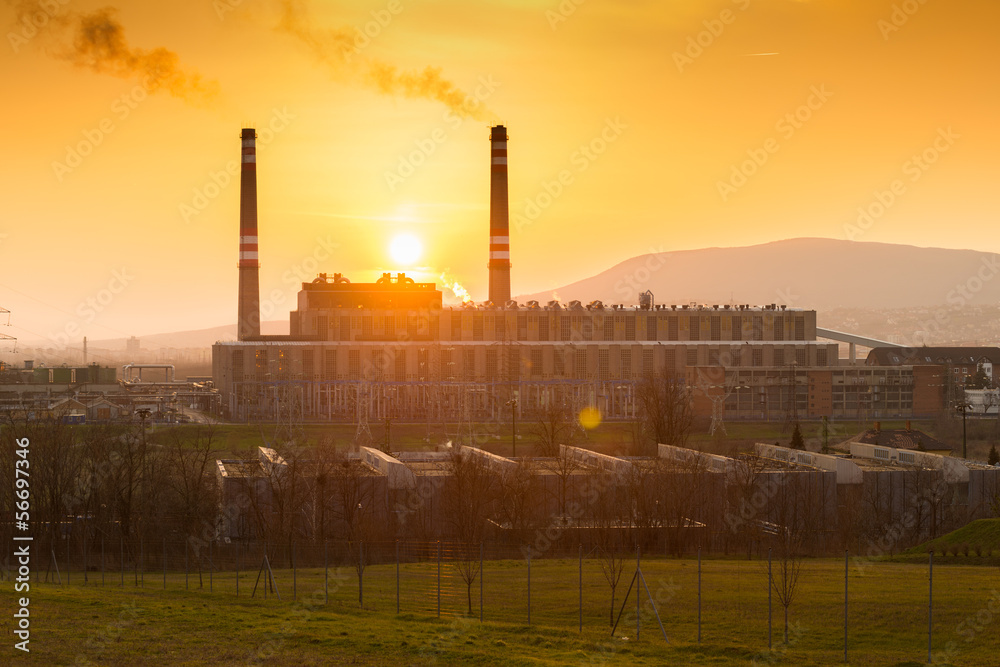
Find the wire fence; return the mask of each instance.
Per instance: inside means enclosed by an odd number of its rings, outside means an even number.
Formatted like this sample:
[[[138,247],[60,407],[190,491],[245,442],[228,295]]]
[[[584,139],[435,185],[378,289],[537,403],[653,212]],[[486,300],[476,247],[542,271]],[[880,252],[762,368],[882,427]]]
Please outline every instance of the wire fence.
[[[517,626],[534,626],[625,633],[648,633],[648,637],[695,642],[730,642],[739,637],[750,645],[773,647],[785,643],[779,561],[753,560],[678,559],[622,552],[612,555],[580,545],[554,544],[542,554],[505,544],[465,544],[447,541],[236,543],[213,542],[197,546],[165,539],[155,542],[119,540],[59,550],[60,543],[33,558],[33,583],[51,585],[199,591],[217,596],[287,603],[309,599],[311,604],[392,614],[478,619]],[[794,601],[787,647],[822,634],[822,643],[862,652],[879,641],[878,627],[884,615],[888,630],[913,647],[927,646],[930,661],[935,626],[944,634],[936,647],[942,651],[966,617],[977,617],[983,633],[1000,615],[1000,594],[983,586],[981,602],[952,567],[934,574],[932,555],[926,564],[901,565],[846,555],[838,571],[835,561],[803,561]],[[17,565],[8,556],[0,566],[2,579],[17,577]],[[944,591],[937,607],[931,608],[934,582]],[[607,575],[609,569],[621,572],[613,592]]]

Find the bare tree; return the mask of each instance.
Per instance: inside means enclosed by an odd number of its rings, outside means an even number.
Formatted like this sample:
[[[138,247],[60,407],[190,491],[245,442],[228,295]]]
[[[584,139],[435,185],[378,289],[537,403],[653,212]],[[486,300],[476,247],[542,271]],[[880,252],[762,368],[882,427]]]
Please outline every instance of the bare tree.
[[[784,643],[788,643],[788,613],[797,591],[803,560],[803,552],[806,533],[812,523],[809,516],[819,499],[811,497],[803,483],[807,481],[804,475],[786,474],[778,485],[773,500],[769,525],[770,543],[776,568],[770,584],[784,611]]]
[[[608,472],[601,472],[599,481],[600,497],[594,507],[593,517],[594,523],[593,528],[598,558],[602,573],[611,590],[609,626],[614,626],[614,618],[616,591],[625,568],[626,558],[626,527],[619,509],[621,505],[620,490]]]
[[[521,542],[529,529],[534,528],[537,523],[539,504],[539,480],[522,458],[515,466],[500,472],[497,479],[497,501],[495,506],[499,523],[511,529]]]
[[[494,510],[497,477],[482,457],[464,454],[464,448],[452,452],[448,465],[450,476],[444,488],[442,498],[444,514],[458,541],[457,559],[459,572],[467,587],[468,613],[472,613],[471,587],[480,574],[480,561],[479,556],[487,519]]]
[[[535,440],[537,453],[542,456],[549,457],[558,455],[560,445],[570,445],[578,438],[579,427],[572,410],[567,404],[549,401],[535,412],[535,421],[529,425],[529,431]]]
[[[640,448],[636,453],[654,455],[657,443],[685,447],[692,428],[694,416],[690,391],[681,377],[665,369],[657,373],[648,373],[637,383],[636,394],[639,421],[641,425]]]

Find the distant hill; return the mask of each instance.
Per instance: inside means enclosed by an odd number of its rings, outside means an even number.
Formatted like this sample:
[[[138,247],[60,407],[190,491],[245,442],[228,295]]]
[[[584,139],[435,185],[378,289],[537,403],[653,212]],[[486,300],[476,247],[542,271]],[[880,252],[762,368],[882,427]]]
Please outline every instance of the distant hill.
[[[153,350],[163,348],[200,348],[209,347],[217,341],[229,341],[236,340],[236,324],[203,329],[139,336],[140,345],[142,349]],[[288,321],[277,320],[261,322],[261,332],[266,335],[287,334],[289,327]],[[91,347],[109,349],[125,349],[125,338],[116,339],[92,340],[88,342]]]
[[[643,255],[626,260],[594,276],[551,290],[516,297],[518,301],[536,300],[544,304],[556,294],[561,302],[577,299],[585,304],[591,301],[636,305],[639,292],[651,289],[658,304],[697,302],[706,304],[743,303],[754,305],[775,303],[817,310],[840,308],[899,308],[954,305],[959,297],[958,285],[979,289],[970,304],[1000,303],[1000,275],[1000,255],[982,252],[815,238],[799,238],[746,247],[714,248]]]

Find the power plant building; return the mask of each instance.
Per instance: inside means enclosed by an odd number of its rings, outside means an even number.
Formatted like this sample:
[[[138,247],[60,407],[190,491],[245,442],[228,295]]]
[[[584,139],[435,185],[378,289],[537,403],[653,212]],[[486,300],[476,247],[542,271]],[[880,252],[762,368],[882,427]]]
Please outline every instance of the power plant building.
[[[708,416],[721,408],[731,417],[753,418],[787,416],[790,409],[802,417],[857,417],[862,402],[869,411],[863,416],[905,416],[938,409],[940,389],[915,387],[913,367],[865,368],[866,378],[849,374],[857,367],[839,367],[837,343],[817,340],[816,312],[776,305],[657,305],[647,291],[636,305],[518,302],[510,299],[510,247],[507,193],[507,130],[499,125],[491,131],[491,191],[488,247],[489,301],[443,306],[442,294],[433,283],[419,283],[404,274],[385,274],[374,283],[353,283],[341,274],[323,274],[301,287],[287,336],[263,336],[259,334],[258,253],[254,130],[242,130],[243,172],[241,183],[239,325],[238,340],[213,345],[213,377],[227,415],[232,420],[278,419],[283,411],[311,420],[393,419],[454,421],[495,418],[513,409],[527,415],[551,405],[597,408],[605,419],[634,417],[636,384],[645,374],[666,372],[684,378],[694,392],[696,412]],[[869,387],[894,387],[893,405],[880,414]],[[838,388],[863,386],[868,398]]]

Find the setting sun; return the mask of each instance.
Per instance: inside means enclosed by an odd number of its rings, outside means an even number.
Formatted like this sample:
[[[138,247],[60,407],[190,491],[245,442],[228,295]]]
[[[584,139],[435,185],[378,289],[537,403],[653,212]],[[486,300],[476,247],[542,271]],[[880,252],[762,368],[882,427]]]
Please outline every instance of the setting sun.
[[[392,259],[399,264],[408,266],[414,264],[421,256],[423,248],[421,241],[411,234],[405,233],[394,237],[390,243],[389,252]]]

